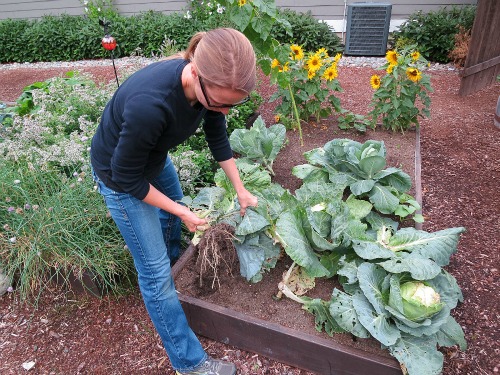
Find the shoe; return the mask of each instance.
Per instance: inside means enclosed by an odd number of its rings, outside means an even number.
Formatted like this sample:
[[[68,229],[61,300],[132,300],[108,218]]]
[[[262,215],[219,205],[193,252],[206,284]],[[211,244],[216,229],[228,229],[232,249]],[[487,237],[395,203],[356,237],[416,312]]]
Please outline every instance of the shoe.
[[[190,371],[184,372],[176,371],[177,375],[236,375],[236,366],[232,363],[219,360],[209,357],[206,361],[194,369]]]

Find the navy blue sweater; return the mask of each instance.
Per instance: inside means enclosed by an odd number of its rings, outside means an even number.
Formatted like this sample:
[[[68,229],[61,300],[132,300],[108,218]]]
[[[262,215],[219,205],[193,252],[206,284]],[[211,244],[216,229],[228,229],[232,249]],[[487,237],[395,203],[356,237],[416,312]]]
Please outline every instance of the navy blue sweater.
[[[156,177],[162,170],[169,150],[180,144],[195,132],[204,118],[205,120],[203,127],[209,147],[216,161],[229,160],[233,155],[229,143],[226,130],[225,116],[219,112],[209,111],[199,104],[191,106],[184,93],[181,80],[182,70],[189,61],[178,59],[153,63],[130,76],[117,90],[105,109],[91,145],[91,161],[94,171],[106,186],[116,191],[128,193],[141,200],[149,193],[149,181]]]

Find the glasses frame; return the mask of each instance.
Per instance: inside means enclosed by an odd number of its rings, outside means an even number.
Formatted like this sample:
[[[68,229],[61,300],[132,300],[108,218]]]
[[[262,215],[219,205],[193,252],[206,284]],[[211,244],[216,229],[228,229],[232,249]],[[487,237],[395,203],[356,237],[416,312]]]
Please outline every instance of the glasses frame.
[[[204,83],[202,78],[199,74],[198,76],[199,80],[201,89],[202,92],[205,100],[208,106],[212,108],[232,108],[243,104],[249,101],[250,100],[250,96],[245,97],[244,99],[236,103],[232,104],[227,104],[213,105],[210,101],[208,97]]]

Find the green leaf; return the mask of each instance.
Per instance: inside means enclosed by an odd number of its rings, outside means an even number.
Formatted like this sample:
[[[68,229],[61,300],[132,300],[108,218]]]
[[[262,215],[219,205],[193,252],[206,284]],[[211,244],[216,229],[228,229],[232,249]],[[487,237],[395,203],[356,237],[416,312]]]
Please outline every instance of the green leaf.
[[[390,322],[387,315],[383,313],[377,313],[367,298],[362,293],[353,294],[353,305],[356,312],[361,323],[370,333],[373,337],[386,346],[394,345],[400,337],[400,332],[398,328]]]
[[[346,203],[349,209],[351,215],[355,217],[357,219],[362,219],[366,217],[371,211],[373,207],[374,206],[370,203],[364,200],[360,200],[355,198],[354,195],[350,195],[346,201],[345,203]]]
[[[387,247],[393,251],[399,251],[404,250],[418,253],[419,257],[432,259],[440,266],[444,266],[449,264],[449,260],[452,254],[457,251],[457,246],[460,234],[464,232],[466,228],[460,227],[455,228],[450,228],[431,233],[410,228],[404,228],[397,232],[391,239]]]
[[[358,267],[358,275],[359,285],[365,296],[367,298],[378,314],[386,314],[385,305],[382,289],[382,285],[387,274],[381,267],[371,263],[365,262]]]
[[[400,363],[404,364],[410,375],[438,375],[441,373],[443,364],[443,354],[437,350],[437,341],[434,335],[429,337],[416,337],[406,334],[401,334],[401,338],[393,345],[388,348],[390,352]]]
[[[330,313],[340,327],[358,337],[365,338],[369,338],[370,334],[359,321],[358,317],[353,305],[352,296],[349,295],[335,288],[332,293],[332,297],[329,309]]]
[[[354,195],[359,196],[372,190],[375,185],[375,180],[369,179],[363,179],[350,184],[349,187],[351,191]]]
[[[452,316],[448,316],[446,323],[441,326],[439,331],[436,336],[440,346],[451,346],[458,345],[463,352],[467,349],[467,345],[462,327],[460,326]]]
[[[270,225],[270,222],[264,217],[256,212],[250,207],[246,211],[244,216],[241,222],[235,230],[235,234],[239,236],[243,236],[257,232],[258,232]]]
[[[376,156],[371,156],[363,158],[359,162],[359,167],[362,171],[366,173],[368,178],[373,178],[374,175],[382,170],[386,166],[386,162],[385,157],[374,155]]]
[[[378,211],[384,214],[389,214],[393,213],[399,204],[399,199],[391,193],[391,191],[385,187],[377,183],[376,183],[368,195],[370,200]]]
[[[281,253],[280,247],[271,239],[262,232],[246,236],[243,242],[234,241],[235,247],[237,251],[240,264],[240,274],[249,281],[256,282],[260,281],[262,278],[262,273],[266,270],[274,267]]]
[[[229,8],[228,14],[229,18],[238,28],[242,32],[246,29],[249,24],[253,14],[253,8],[249,4],[245,4],[247,5],[241,7],[237,6],[233,6]]]
[[[329,303],[317,298],[315,299],[311,299],[307,297],[301,297],[306,301],[303,305],[302,308],[307,311],[314,315],[315,319],[315,327],[318,332],[322,332],[323,328],[329,336],[333,336],[334,333],[341,333],[345,331],[336,321],[332,316],[329,311]]]
[[[441,267],[432,260],[420,257],[418,254],[412,253],[406,253],[402,252],[397,254],[392,258],[383,262],[377,263],[387,271],[393,273],[401,273],[406,272],[410,273],[413,279],[418,280],[427,280],[436,277],[441,271]]]
[[[306,214],[299,209],[295,209],[293,212],[287,211],[282,214],[278,219],[276,225],[276,232],[286,252],[292,260],[305,269],[310,276],[316,277],[320,277],[328,275],[328,270],[320,263],[318,258],[311,247],[306,235],[304,231],[304,227],[302,222],[302,218]]]

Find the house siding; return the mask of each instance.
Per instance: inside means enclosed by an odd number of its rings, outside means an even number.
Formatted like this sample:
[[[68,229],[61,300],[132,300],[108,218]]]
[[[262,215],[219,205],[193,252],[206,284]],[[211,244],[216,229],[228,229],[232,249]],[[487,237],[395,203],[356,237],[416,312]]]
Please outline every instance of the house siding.
[[[40,0],[36,1],[18,0],[0,0],[0,20],[9,18],[16,19],[30,19],[39,18],[45,15],[59,15],[63,14],[76,15],[84,15],[84,7],[79,0]],[[345,19],[345,5],[361,1],[325,0],[276,0],[277,7],[290,9],[299,12],[310,12],[316,18],[327,21],[338,31],[339,22]],[[477,0],[401,0],[385,1],[375,1],[381,3],[392,4],[392,11],[391,20],[404,20],[411,14],[419,10],[425,12],[434,11],[446,6],[473,4],[477,4]],[[183,11],[189,2],[184,0],[171,1],[151,0],[114,0],[114,4],[120,14],[127,16],[151,10],[167,13]]]

